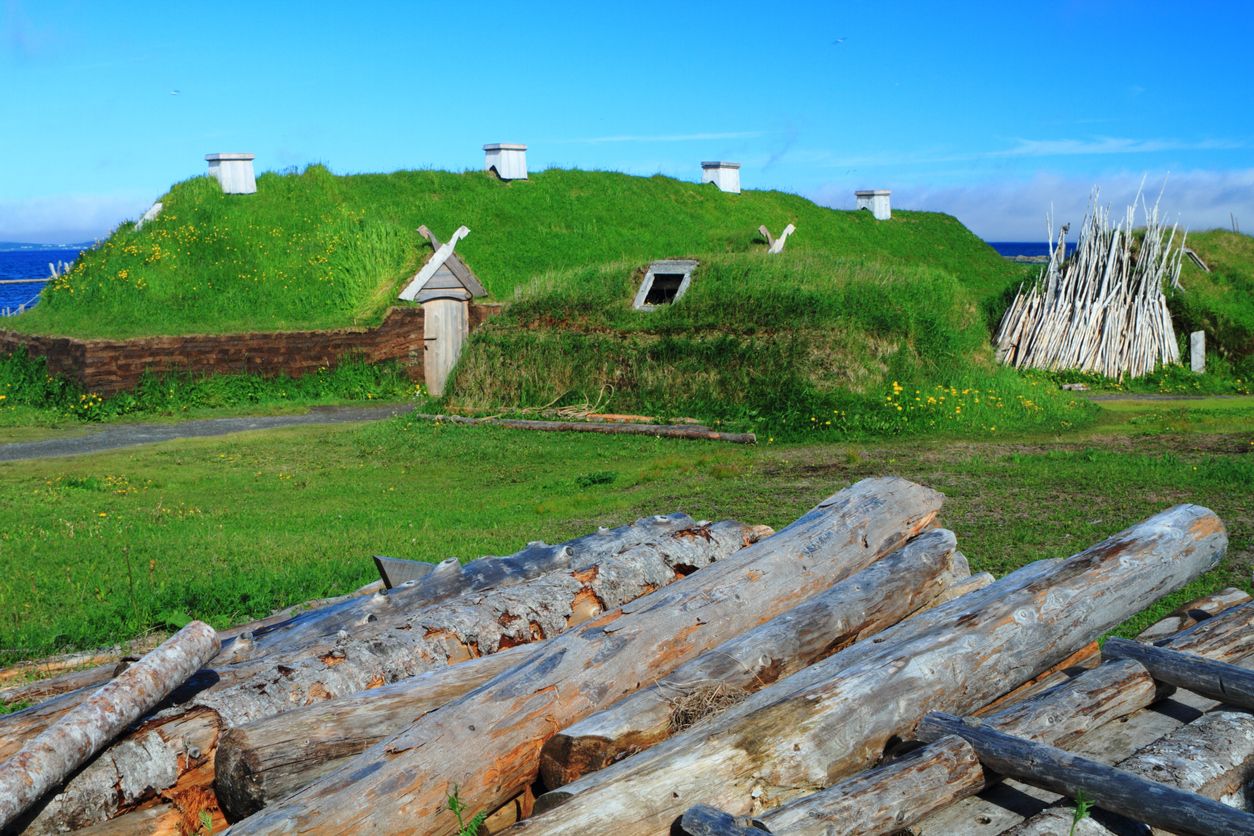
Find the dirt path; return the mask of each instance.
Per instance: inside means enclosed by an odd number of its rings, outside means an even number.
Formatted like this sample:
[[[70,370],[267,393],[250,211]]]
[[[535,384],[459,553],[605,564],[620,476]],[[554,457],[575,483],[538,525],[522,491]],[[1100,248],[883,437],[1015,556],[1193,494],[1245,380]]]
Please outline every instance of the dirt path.
[[[175,423],[140,423],[112,425],[85,435],[0,445],[0,462],[80,455],[183,438],[207,437],[249,431],[308,425],[332,424],[380,420],[410,411],[413,406],[401,404],[361,407],[316,407],[306,414],[192,420]]]

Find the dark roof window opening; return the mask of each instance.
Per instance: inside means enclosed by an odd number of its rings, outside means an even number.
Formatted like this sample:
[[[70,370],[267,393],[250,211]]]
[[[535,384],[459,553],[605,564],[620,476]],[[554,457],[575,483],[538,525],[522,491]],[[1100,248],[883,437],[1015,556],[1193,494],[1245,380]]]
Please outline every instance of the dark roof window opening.
[[[672,303],[677,297],[681,284],[685,278],[685,274],[679,273],[669,273],[665,274],[655,274],[652,282],[646,294],[644,304],[652,306]]]
[[[692,260],[666,260],[652,263],[640,286],[633,302],[633,307],[638,310],[650,311],[659,306],[672,304],[684,295],[691,282],[692,274],[699,262]]]

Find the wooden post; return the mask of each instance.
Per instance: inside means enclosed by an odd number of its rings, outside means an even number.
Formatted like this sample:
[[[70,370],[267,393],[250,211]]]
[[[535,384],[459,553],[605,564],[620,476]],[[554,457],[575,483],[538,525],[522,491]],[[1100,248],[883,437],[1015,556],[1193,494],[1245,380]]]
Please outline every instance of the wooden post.
[[[1143,665],[1155,679],[1202,695],[1223,702],[1254,710],[1254,671],[1231,664],[1207,659],[1195,655],[1112,637],[1103,645],[1103,655],[1110,659],[1132,659]]]
[[[1195,373],[1204,373],[1205,369],[1205,331],[1195,331],[1190,334],[1190,362],[1191,370]]]
[[[998,731],[979,721],[937,712],[926,715],[919,728],[920,739],[931,741],[950,735],[959,736],[974,748],[982,764],[1000,774],[1074,798],[1081,792],[1104,809],[1175,832],[1200,836],[1254,833],[1254,816],[1200,795],[1146,780],[1125,771],[1045,745]]]

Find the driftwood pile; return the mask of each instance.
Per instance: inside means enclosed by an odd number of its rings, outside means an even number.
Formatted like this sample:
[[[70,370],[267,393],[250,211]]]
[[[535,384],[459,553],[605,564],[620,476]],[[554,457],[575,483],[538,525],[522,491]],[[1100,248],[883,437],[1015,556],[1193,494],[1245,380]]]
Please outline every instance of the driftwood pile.
[[[1136,201],[1128,208],[1124,220],[1112,227],[1109,210],[1099,205],[1095,190],[1073,256],[1066,257],[1066,225],[1055,239],[1051,228],[1049,260],[1037,281],[1020,289],[1002,319],[995,342],[999,361],[1020,368],[1095,372],[1111,378],[1138,377],[1153,371],[1157,365],[1179,363],[1179,351],[1163,287],[1177,287],[1185,241],[1175,244],[1176,226],[1168,231],[1159,216],[1158,203],[1151,208],[1141,199],[1146,224],[1143,237],[1135,236]]]
[[[1068,809],[1038,790],[1036,809],[1011,821],[974,808],[994,792],[1027,785],[1097,799],[1103,825],[1122,815],[1187,832],[1251,832],[1241,790],[1254,763],[1253,676],[1234,664],[1254,653],[1254,603],[1238,590],[1198,602],[1156,625],[1137,642],[1093,642],[1106,631],[1215,565],[1227,546],[1223,525],[1213,513],[1190,504],[1170,509],[1068,559],[1039,560],[1001,579],[971,574],[951,532],[934,527],[942,496],[903,479],[867,479],[835,494],[778,533],[736,522],[700,523],[682,515],[656,517],[552,547],[537,543],[510,557],[446,563],[396,588],[340,599],[224,637],[216,654],[197,625],[153,653],[188,644],[208,661],[166,667],[157,701],[142,701],[84,754],[50,766],[28,755],[51,735],[74,736],[84,710],[131,692],[130,672],[155,668],[146,657],[98,693],[88,684],[0,721],[0,788],[14,774],[32,789],[0,813],[16,832],[201,833],[352,832],[458,833],[449,797],[488,817],[483,832],[614,834],[989,832],[1045,833]],[[1138,753],[1113,743],[1085,750],[1088,739],[1163,704],[1175,685],[1229,702]]]

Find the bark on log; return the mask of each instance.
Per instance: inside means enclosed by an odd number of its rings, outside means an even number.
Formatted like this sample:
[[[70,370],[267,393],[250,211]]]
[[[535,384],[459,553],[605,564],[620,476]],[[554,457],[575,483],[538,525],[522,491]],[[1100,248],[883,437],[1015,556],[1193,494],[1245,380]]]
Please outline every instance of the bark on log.
[[[802,834],[837,833],[888,834],[907,827],[961,799],[974,795],[985,788],[989,777],[980,766],[973,750],[961,739],[951,738],[935,742],[907,756],[836,784],[827,789],[764,813],[761,820],[773,831]],[[1049,692],[1004,709],[985,719],[991,728],[1061,747],[1071,746],[1090,730],[1129,715],[1167,696],[1171,689],[1155,682],[1146,670],[1135,662],[1108,662]],[[1254,604],[1246,604],[1170,638],[1169,646],[1223,661],[1243,659],[1254,651]]]
[[[494,809],[535,779],[542,743],[558,730],[602,708],[707,649],[786,610],[889,553],[930,524],[940,507],[940,494],[899,478],[867,479],[831,497],[784,530],[729,559],[554,640],[543,653],[457,701],[425,716],[401,735],[374,747],[334,774],[235,826],[236,834],[305,827],[350,830],[368,825],[381,829],[403,828],[418,820],[432,834],[456,832],[456,823],[444,802],[455,784],[469,809]]]
[[[656,682],[633,693],[612,706],[563,730],[546,743],[541,754],[541,775],[547,788],[554,789],[653,745],[692,724],[695,715],[712,714],[740,699],[909,616],[945,590],[953,578],[970,575],[964,557],[958,565],[953,562],[955,539],[951,532],[938,528],[920,535],[901,549],[793,609],[700,655]]]
[[[756,435],[752,433],[732,433],[712,431],[708,427],[688,425],[631,424],[611,422],[569,421],[552,421],[521,419],[479,418],[444,415],[428,415],[414,413],[411,417],[426,420],[467,425],[485,424],[507,428],[553,432],[581,432],[622,435],[639,435],[690,440],[709,440],[745,444],[756,444]]]
[[[1152,643],[1170,636],[1184,629],[1234,606],[1251,601],[1251,596],[1238,588],[1227,588],[1218,592],[1195,599],[1183,605],[1166,617],[1147,628],[1135,637],[1137,641]]]
[[[1110,659],[1132,659],[1143,665],[1156,680],[1187,689],[1211,698],[1248,709],[1254,709],[1254,672],[1238,666],[1206,659],[1177,651],[1111,637],[1104,646],[1103,654]]]
[[[215,631],[205,623],[194,621],[97,692],[63,719],[24,745],[18,753],[0,765],[0,829],[5,827],[50,789],[58,784],[136,719],[152,708],[218,651],[219,643]]]
[[[641,528],[655,532],[654,542],[636,543],[618,555],[584,551],[565,569],[511,585],[472,593],[414,611],[394,611],[324,644],[310,644],[296,657],[254,659],[210,672],[219,680],[156,718],[156,728],[142,727],[129,735],[120,752],[136,747],[165,748],[148,759],[153,765],[170,761],[177,751],[177,741],[157,742],[163,724],[209,711],[214,729],[199,760],[177,762],[179,768],[144,770],[131,757],[102,757],[59,792],[46,819],[48,828],[106,820],[148,802],[154,794],[198,794],[218,805],[211,789],[215,771],[199,769],[201,759],[215,759],[219,731],[299,707],[366,690],[432,669],[447,670],[450,664],[552,636],[735,552],[757,536],[757,528],[730,521],[673,531],[671,519],[660,519]],[[135,787],[134,792],[108,790],[120,784]]]
[[[385,686],[292,710],[226,731],[218,747],[214,788],[224,811],[232,821],[241,819],[327,775],[370,746],[401,731],[419,717],[471,691],[540,651],[548,642],[536,642],[432,671]]]
[[[1078,649],[1104,631],[1215,565],[1227,544],[1219,517],[1198,506],[1182,505],[1158,515],[1063,562],[1051,565],[1047,574],[1016,589],[1007,579],[930,612],[948,617],[947,623],[914,639],[894,640],[895,634],[911,630],[911,619],[877,636],[878,648],[851,665],[841,656],[859,653],[858,644],[758,693],[712,721],[538,799],[537,811],[561,803],[520,826],[546,833],[588,833],[611,828],[617,833],[655,833],[669,827],[679,812],[696,803],[706,803],[740,816],[826,787],[836,779],[872,765],[893,738],[907,739],[928,710],[970,711]],[[991,591],[996,597],[973,608],[969,600]]]
[[[1104,809],[1175,832],[1200,836],[1222,836],[1254,833],[1254,815],[1227,806],[1210,798],[1151,781],[1090,759],[1077,756],[1058,748],[1000,732],[979,721],[933,711],[918,727],[922,739],[932,741],[948,735],[959,736],[974,747],[981,762],[988,769],[1074,798],[1081,792]]]

